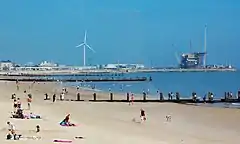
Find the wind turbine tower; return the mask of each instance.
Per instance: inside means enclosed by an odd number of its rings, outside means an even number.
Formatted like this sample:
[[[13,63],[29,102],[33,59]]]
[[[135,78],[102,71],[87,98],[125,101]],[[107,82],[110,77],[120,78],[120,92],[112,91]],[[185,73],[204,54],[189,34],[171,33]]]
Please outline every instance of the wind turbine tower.
[[[75,47],[79,47],[83,46],[83,65],[86,66],[86,47],[92,51],[95,52],[95,50],[90,47],[87,43],[87,31],[85,30],[84,40],[83,43],[80,44]]]
[[[206,67],[206,62],[207,48],[207,24],[205,24],[204,38],[204,54],[205,52],[204,57],[204,67]]]

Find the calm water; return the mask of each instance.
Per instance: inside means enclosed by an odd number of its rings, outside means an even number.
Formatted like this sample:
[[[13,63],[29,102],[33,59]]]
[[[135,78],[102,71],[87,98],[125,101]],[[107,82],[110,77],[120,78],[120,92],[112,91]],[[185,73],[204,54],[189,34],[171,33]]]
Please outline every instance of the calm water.
[[[240,86],[239,82],[240,78],[240,72],[195,72],[179,73],[181,72],[168,72],[164,73],[142,73],[126,74],[123,76],[115,76],[118,77],[130,77],[143,76],[152,77],[153,81],[149,82],[109,82],[93,83],[95,82],[82,83],[82,87],[83,86],[87,88],[91,88],[94,84],[97,90],[106,91],[110,89],[114,92],[118,92],[123,93],[130,92],[137,93],[141,94],[143,90],[145,91],[149,91],[150,95],[155,95],[158,89],[166,94],[171,91],[176,93],[176,91],[180,92],[182,97],[189,97],[193,91],[197,93],[201,98],[207,91],[212,91],[215,95],[215,97],[223,97],[225,91],[232,91],[235,95]],[[67,85],[73,86],[80,85],[80,82],[73,83],[64,83]]]

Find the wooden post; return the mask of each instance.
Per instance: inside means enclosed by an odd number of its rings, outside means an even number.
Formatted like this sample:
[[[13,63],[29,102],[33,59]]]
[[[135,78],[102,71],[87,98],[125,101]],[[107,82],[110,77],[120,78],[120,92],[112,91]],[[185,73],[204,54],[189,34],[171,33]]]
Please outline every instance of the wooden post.
[[[127,101],[129,101],[129,93],[127,93]]]
[[[113,93],[111,91],[110,96],[110,101],[113,101]]]
[[[96,93],[94,93],[93,96],[93,100],[96,101]]]
[[[78,91],[77,96],[77,101],[80,101],[80,93]]]

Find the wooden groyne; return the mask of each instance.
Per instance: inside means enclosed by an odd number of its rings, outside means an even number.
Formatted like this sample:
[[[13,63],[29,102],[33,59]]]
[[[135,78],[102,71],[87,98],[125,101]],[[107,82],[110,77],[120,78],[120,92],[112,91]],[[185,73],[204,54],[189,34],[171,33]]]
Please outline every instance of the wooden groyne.
[[[60,79],[62,80],[51,78],[46,78],[42,77],[38,78],[30,78],[32,77],[26,78],[27,77],[23,78],[13,78],[9,77],[7,78],[1,78],[0,80],[3,81],[14,81],[31,82],[33,81],[38,82],[56,82],[60,81],[65,82],[82,82],[80,81],[85,82],[119,82],[142,81],[150,81],[152,80],[151,76],[150,78],[144,77],[126,78],[113,78],[115,77],[109,78],[90,78],[74,79]]]
[[[187,98],[171,99],[165,99],[159,98],[153,99],[149,99],[145,96],[144,96],[141,98],[135,99],[134,102],[139,102],[143,103],[147,102],[156,103],[174,103],[185,104],[189,104],[200,103],[198,104],[205,103],[212,103],[210,104],[219,103],[240,103],[240,95],[238,98],[234,99],[235,98],[229,99],[225,98],[213,99],[204,100],[196,99]],[[77,92],[76,99],[64,99],[64,101],[83,101],[100,102],[125,102],[127,103],[131,102],[130,96],[127,96],[123,99],[114,99],[114,94],[112,93],[109,94],[109,99],[99,99],[97,95],[97,93],[93,93],[92,98],[88,99],[89,100],[83,99],[81,99],[81,94]],[[45,97],[45,100],[50,100],[50,98],[49,97]]]

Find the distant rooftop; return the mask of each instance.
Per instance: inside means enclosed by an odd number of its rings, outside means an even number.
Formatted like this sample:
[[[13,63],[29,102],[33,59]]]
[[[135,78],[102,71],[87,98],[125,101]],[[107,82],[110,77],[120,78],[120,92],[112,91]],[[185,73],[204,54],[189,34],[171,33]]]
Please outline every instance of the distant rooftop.
[[[9,60],[3,60],[1,61],[0,62],[13,62]]]

